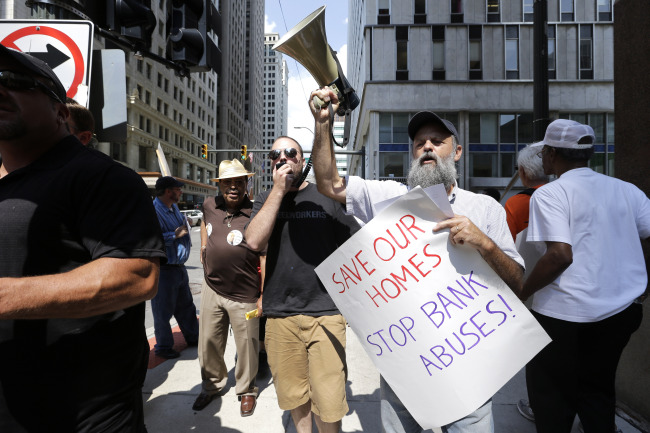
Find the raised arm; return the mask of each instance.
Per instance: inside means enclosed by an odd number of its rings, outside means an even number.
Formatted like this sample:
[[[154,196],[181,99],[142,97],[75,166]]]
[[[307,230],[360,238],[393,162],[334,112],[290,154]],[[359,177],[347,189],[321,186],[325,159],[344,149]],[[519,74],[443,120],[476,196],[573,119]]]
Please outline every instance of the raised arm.
[[[516,294],[520,294],[523,281],[523,270],[522,266],[505,253],[493,240],[479,229],[469,218],[459,215],[455,215],[454,217],[440,222],[433,230],[436,232],[446,228],[450,229],[450,240],[452,245],[461,244],[459,245],[467,244],[476,249],[485,261],[510,288]]]
[[[317,96],[324,101],[329,101],[332,106],[333,113],[338,107],[338,99],[335,93],[329,87],[325,87],[315,91],[310,96],[309,103],[312,114],[315,118],[314,133],[315,133],[311,156],[316,179],[317,188],[319,192],[344,204],[346,203],[346,191],[345,180],[339,176],[336,164],[334,150],[332,144],[332,137],[331,130],[333,121],[328,107],[324,107],[320,109],[316,108],[313,103],[314,96]]]
[[[154,297],[158,288],[159,258],[101,258],[66,273],[41,276],[13,278],[0,278],[0,319],[84,318],[126,308]]]

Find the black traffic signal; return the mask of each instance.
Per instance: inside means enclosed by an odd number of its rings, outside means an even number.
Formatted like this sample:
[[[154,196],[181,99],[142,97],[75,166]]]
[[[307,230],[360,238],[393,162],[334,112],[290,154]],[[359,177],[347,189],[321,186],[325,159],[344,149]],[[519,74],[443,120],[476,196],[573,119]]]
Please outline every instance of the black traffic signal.
[[[240,157],[242,161],[246,160],[247,152],[247,146],[245,145],[241,145]]]
[[[218,71],[220,67],[220,52],[216,45],[210,37],[210,33],[219,29],[220,18],[211,0],[168,0],[167,23],[167,59],[184,64],[188,70],[193,72],[210,70],[211,68]]]
[[[201,144],[201,156],[203,159],[207,159],[208,155],[208,148],[207,144],[203,144],[202,146]]]
[[[151,7],[151,0],[106,0],[106,25],[110,31],[128,39],[135,44],[137,49],[149,50],[151,43],[151,37],[156,25],[156,19]]]

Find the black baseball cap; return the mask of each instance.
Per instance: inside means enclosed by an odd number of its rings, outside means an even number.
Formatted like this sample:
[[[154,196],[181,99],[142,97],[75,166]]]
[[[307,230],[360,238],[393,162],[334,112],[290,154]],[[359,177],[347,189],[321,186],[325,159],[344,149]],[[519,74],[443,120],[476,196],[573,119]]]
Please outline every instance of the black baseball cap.
[[[60,80],[47,63],[28,54],[5,46],[0,44],[0,56],[8,56],[23,66],[35,75],[46,78],[50,82],[44,84],[53,91],[60,101],[57,102],[65,103],[66,99],[66,91]]]
[[[457,141],[460,141],[458,133],[454,125],[449,121],[440,117],[431,111],[420,111],[411,118],[408,125],[408,131],[409,137],[413,140],[418,130],[424,125],[430,123],[436,123],[440,125],[452,135],[455,136]]]
[[[186,184],[178,180],[171,176],[164,176],[157,179],[155,186],[155,190],[161,190],[169,188],[182,187]]]

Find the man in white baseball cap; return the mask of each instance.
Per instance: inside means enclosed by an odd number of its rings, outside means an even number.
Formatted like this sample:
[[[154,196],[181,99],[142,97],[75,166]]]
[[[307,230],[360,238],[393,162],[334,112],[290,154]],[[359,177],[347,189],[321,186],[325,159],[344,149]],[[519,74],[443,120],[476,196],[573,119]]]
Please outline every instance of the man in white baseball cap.
[[[641,301],[648,283],[642,244],[650,239],[650,200],[641,190],[629,183],[597,173],[587,166],[594,152],[595,134],[590,126],[566,119],[557,119],[548,126],[544,140],[537,144],[545,173],[556,175],[558,179],[537,189],[531,198],[527,242],[545,242],[546,250],[524,283],[520,297],[523,301],[533,295],[532,312],[553,340],[527,366],[526,373],[529,398],[534,413],[538,433],[569,433],[577,413],[586,432],[615,432],[615,378],[618,361],[631,335],[640,326],[642,315]]]

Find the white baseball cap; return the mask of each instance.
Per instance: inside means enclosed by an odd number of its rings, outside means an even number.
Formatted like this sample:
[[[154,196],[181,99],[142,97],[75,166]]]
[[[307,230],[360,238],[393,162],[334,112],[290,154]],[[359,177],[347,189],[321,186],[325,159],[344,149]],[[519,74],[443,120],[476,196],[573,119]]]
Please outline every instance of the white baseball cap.
[[[530,145],[533,147],[547,145],[551,147],[573,149],[584,149],[593,147],[595,136],[593,129],[589,125],[585,125],[575,121],[566,119],[557,119],[548,125],[543,141],[536,143]],[[578,143],[584,138],[589,138],[588,142]]]

